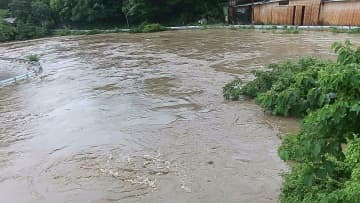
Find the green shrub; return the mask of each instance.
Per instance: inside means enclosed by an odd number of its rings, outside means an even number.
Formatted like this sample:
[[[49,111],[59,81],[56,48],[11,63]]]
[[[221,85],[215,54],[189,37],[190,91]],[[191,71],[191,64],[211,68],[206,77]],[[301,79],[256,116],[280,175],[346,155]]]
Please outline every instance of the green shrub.
[[[241,79],[237,79],[227,84],[223,87],[223,95],[226,99],[231,100],[238,100],[241,94],[241,86],[242,82]]]
[[[336,28],[338,27],[330,27],[330,31],[334,33],[345,33],[346,31],[347,30]]]
[[[344,33],[355,34],[359,34],[360,32],[360,28],[347,29],[343,29],[335,27],[331,27],[330,30],[331,32],[336,33]]]
[[[52,35],[57,36],[67,36],[72,34],[70,33],[72,33],[70,29],[56,29],[58,30],[54,30],[52,34]]]
[[[257,103],[273,113],[279,115],[304,117],[302,127],[299,133],[286,136],[283,141],[278,152],[281,159],[291,162],[291,172],[286,174],[280,198],[281,202],[322,202],[326,203],[339,202],[351,203],[360,201],[360,68],[360,49],[353,46],[350,42],[346,40],[345,44],[339,43],[334,43],[333,48],[338,55],[337,62],[323,61],[313,58],[304,58],[296,62],[288,62],[271,65],[271,71],[259,71],[256,79],[239,89],[229,85],[227,92],[233,92],[228,89],[236,90],[236,94],[247,94],[256,98]],[[225,97],[232,99],[231,95]]]
[[[166,27],[162,26],[162,25],[157,23],[149,24],[144,23],[134,28],[130,29],[130,32],[133,33],[145,33],[158,32],[167,30]]]
[[[300,32],[299,28],[297,26],[295,27],[290,27],[284,26],[284,30],[281,32],[279,33],[284,34],[299,34]]]
[[[343,64],[357,63],[358,65],[360,62],[360,47],[357,48],[357,49],[353,47],[353,46],[349,40],[346,40],[343,46],[343,43],[337,42],[332,45],[332,47],[338,55],[338,63]]]
[[[318,67],[317,76],[314,81],[315,86],[311,90],[315,88],[317,93],[313,93],[313,95],[319,94],[316,100],[317,105],[312,108],[304,119],[301,131],[295,135],[285,137],[282,145],[279,149],[279,155],[284,160],[289,160],[297,163],[292,169],[291,173],[285,176],[285,182],[283,186],[281,200],[283,202],[359,202],[360,186],[358,179],[358,172],[360,152],[359,138],[356,137],[360,132],[360,66],[359,61],[355,60],[357,51],[352,48],[350,43],[346,41],[345,45],[337,43],[333,46],[339,55],[337,63],[333,63]],[[296,87],[292,91],[302,91],[310,88],[303,85],[304,88]],[[291,104],[291,107],[300,108]],[[280,98],[279,103],[284,102]],[[344,153],[344,146],[347,146]],[[291,89],[287,87],[287,92]]]
[[[16,28],[12,26],[3,24],[0,24],[0,42],[4,42],[8,41],[15,40],[17,33]]]
[[[153,24],[148,24],[143,27],[142,32],[146,33],[155,32],[165,31],[166,29],[165,27],[157,23]]]
[[[204,24],[202,25],[201,26],[201,30],[207,30],[209,28],[208,25]]]
[[[16,27],[17,31],[16,40],[24,40],[36,38],[39,38],[47,36],[49,34],[49,30],[47,28],[43,27],[35,26],[31,24],[25,23],[20,23],[22,22],[18,23]]]
[[[232,86],[231,85],[224,89],[224,96],[228,94],[234,94],[229,96],[225,98],[238,98],[238,94],[243,94],[251,97],[256,98],[257,103],[269,111],[276,115],[283,115],[300,116],[305,115],[308,109],[316,109],[320,105],[322,105],[321,98],[318,91],[316,82],[318,71],[328,63],[311,57],[301,58],[298,62],[291,61],[275,64],[270,64],[268,67],[269,71],[256,71],[254,72],[256,79],[246,84],[239,90],[231,90]]]
[[[87,32],[86,31],[86,35],[94,35],[104,33],[104,31],[99,30],[95,29],[93,30],[91,30]]]
[[[30,62],[38,62],[39,61],[39,57],[36,55],[30,55],[28,58]]]
[[[351,34],[359,34],[360,32],[360,28],[353,28],[355,29],[350,29],[349,32]]]

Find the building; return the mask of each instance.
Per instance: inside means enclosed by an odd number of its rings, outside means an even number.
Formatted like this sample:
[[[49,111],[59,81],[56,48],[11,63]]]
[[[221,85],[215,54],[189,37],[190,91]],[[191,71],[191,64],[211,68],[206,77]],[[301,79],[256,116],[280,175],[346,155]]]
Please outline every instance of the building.
[[[326,25],[335,26],[339,25],[354,26],[360,26],[360,0],[276,0],[272,1],[268,0],[257,1],[253,0],[229,0],[229,20],[231,23],[248,24],[262,24],[285,25]]]
[[[253,15],[252,17],[253,11],[253,7],[258,3],[260,3],[264,1],[262,0],[229,0],[229,4],[228,2],[229,8],[228,14],[229,16],[229,22],[233,24],[250,24],[252,23]]]

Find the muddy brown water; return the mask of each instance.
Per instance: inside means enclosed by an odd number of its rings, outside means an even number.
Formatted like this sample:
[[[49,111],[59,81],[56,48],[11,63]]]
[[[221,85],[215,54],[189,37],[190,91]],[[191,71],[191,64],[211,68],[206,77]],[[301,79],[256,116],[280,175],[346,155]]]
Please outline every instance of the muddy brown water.
[[[14,61],[5,60],[0,58],[0,81],[8,79],[19,75],[24,74],[27,72],[28,65]]]
[[[195,30],[145,34],[116,34],[54,38],[4,44],[0,44],[0,53],[5,57],[20,57],[32,54],[39,54],[44,71],[41,76],[25,82],[0,89],[0,202],[182,202],[277,202],[282,180],[281,175],[288,167],[277,157],[277,149],[280,143],[279,134],[298,130],[298,120],[270,117],[251,101],[227,102],[222,98],[221,86],[235,77],[252,80],[251,70],[264,68],[264,64],[288,58],[295,58],[306,55],[315,55],[327,58],[334,58],[329,48],[332,42],[352,38],[356,43],[360,40],[355,36],[322,32],[307,32],[297,35],[285,35],[259,31],[205,30]]]

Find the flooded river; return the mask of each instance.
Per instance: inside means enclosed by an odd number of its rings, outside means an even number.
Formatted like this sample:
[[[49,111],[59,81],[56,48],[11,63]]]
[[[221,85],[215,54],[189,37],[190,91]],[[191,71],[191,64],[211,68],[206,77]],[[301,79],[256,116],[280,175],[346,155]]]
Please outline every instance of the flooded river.
[[[250,101],[226,102],[222,97],[222,86],[235,77],[252,80],[251,70],[263,68],[265,64],[287,58],[295,58],[305,55],[317,55],[326,58],[334,57],[329,48],[332,42],[352,38],[359,41],[355,36],[317,32],[289,35],[258,31],[210,30],[195,30],[145,34],[115,34],[54,38],[4,44],[0,44],[0,54],[5,57],[23,57],[34,53],[40,56],[43,72],[41,76],[20,84],[0,89],[0,202],[180,202],[234,203],[243,202],[277,202],[282,180],[281,175],[288,167],[277,157],[277,149],[280,143],[278,133],[297,131],[298,127],[297,120],[275,118],[263,113],[262,109]]]

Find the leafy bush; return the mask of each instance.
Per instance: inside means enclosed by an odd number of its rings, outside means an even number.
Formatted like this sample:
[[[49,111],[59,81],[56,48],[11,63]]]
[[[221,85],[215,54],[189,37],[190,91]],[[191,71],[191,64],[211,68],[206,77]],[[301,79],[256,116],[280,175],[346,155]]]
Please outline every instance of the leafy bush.
[[[354,49],[350,41],[348,40],[346,40],[344,46],[342,43],[338,42],[334,43],[332,46],[336,53],[338,53],[338,58],[337,62],[341,64],[358,63],[359,65],[360,61],[360,47],[359,47],[356,49]]]
[[[360,28],[344,29],[339,28],[335,27],[331,27],[330,30],[331,32],[336,33],[344,33],[355,34],[359,34],[360,32]]]
[[[352,28],[354,29],[350,29],[348,32],[348,33],[353,34],[359,34],[360,32],[360,28]]]
[[[86,31],[86,35],[92,35],[104,33],[104,32],[100,30],[94,29],[95,30],[91,30],[87,32]]]
[[[241,79],[237,79],[225,85],[225,87],[223,87],[223,95],[226,99],[231,100],[238,100],[241,94],[241,86],[242,82]]]
[[[165,27],[157,23],[153,24],[148,24],[143,27],[142,32],[147,33],[154,32],[165,31],[166,29]]]
[[[339,43],[334,43],[333,48],[338,55],[338,62],[323,61],[312,58],[305,58],[295,62],[288,62],[272,65],[271,71],[264,71],[252,82],[247,84],[238,91],[255,97],[258,104],[275,114],[281,115],[304,116],[302,127],[299,133],[286,136],[279,150],[279,156],[285,161],[291,161],[291,172],[285,175],[285,179],[282,189],[281,202],[323,202],[327,203],[338,202],[350,203],[355,202],[360,202],[360,91],[360,49],[355,47],[347,40],[345,44]],[[267,84],[260,88],[259,84]]]
[[[26,24],[19,22],[16,26],[16,27],[11,25],[5,24],[1,24],[0,22],[0,42],[3,42],[15,40],[25,40],[30,39],[43,37],[48,35],[49,34],[49,30],[44,27],[35,26],[31,24],[26,23]]]
[[[4,42],[14,40],[16,37],[17,32],[15,27],[9,25],[1,24],[0,25],[0,42]]]
[[[16,27],[17,31],[16,37],[16,40],[25,40],[29,39],[45,37],[46,36],[49,34],[49,30],[47,28],[43,27],[35,26],[31,24],[25,23],[18,23]]]
[[[30,55],[28,58],[30,62],[38,62],[39,61],[39,57],[36,55]]]
[[[266,110],[270,111],[274,114],[281,115],[301,115],[305,114],[308,108],[317,108],[317,102],[313,99],[319,99],[316,94],[317,92],[310,89],[317,85],[314,81],[316,80],[318,68],[317,66],[322,67],[327,63],[311,57],[303,58],[296,62],[288,61],[277,64],[272,64],[268,65],[269,71],[254,71],[256,79],[248,83],[238,90],[232,90],[232,85],[228,85],[224,89],[224,96],[227,94],[234,94],[226,97],[235,99],[240,97],[236,94],[243,94],[251,97],[256,98],[257,103],[264,107]],[[225,90],[227,91],[225,95]]]
[[[145,33],[158,32],[167,30],[166,27],[165,27],[160,24],[156,23],[152,24],[148,24],[144,23],[142,24],[137,27],[131,29],[130,32],[133,33]]]
[[[71,30],[69,29],[56,29],[58,30],[54,30],[52,33],[52,35],[57,36],[67,36],[72,34]]]
[[[300,32],[299,28],[297,27],[289,27],[285,26],[283,31],[279,33],[284,34],[299,34]]]

